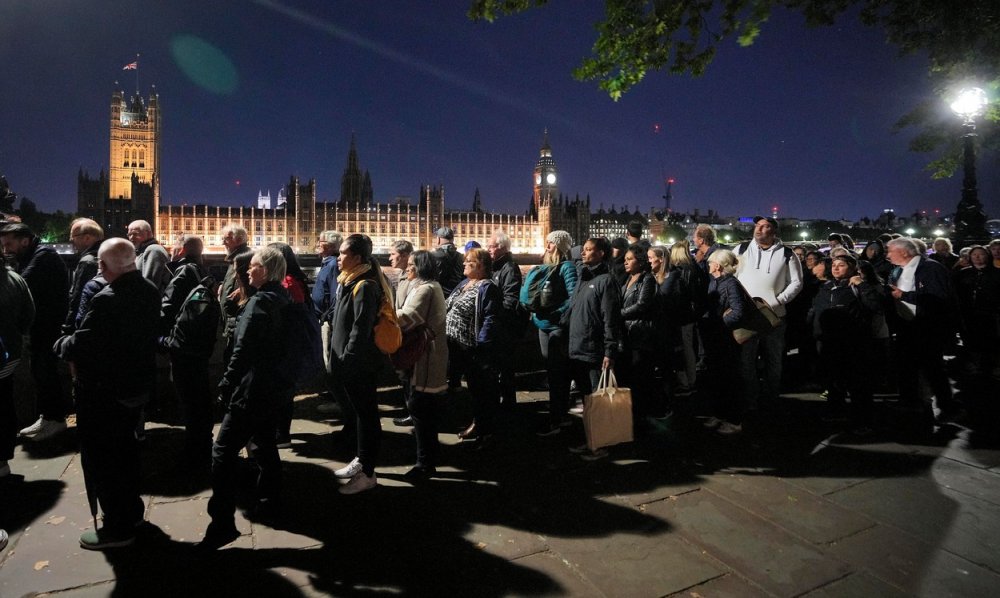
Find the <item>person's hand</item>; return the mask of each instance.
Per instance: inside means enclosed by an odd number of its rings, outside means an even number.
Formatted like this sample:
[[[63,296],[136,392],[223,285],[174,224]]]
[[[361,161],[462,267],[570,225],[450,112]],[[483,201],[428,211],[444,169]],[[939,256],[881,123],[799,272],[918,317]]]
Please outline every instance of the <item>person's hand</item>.
[[[892,297],[897,300],[901,299],[903,292],[902,290],[895,286],[890,285],[891,293]]]
[[[855,286],[860,285],[863,281],[862,277],[859,275],[854,275],[856,276],[852,276],[849,280],[849,284],[853,286]]]
[[[613,369],[614,363],[614,359],[607,356],[603,358],[602,369],[606,370],[609,369]]]

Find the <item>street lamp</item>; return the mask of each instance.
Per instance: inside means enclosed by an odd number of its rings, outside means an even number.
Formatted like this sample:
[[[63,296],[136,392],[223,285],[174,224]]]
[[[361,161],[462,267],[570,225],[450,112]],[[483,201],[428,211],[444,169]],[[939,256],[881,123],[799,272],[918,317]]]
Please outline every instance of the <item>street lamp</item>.
[[[979,88],[968,88],[963,90],[951,105],[951,109],[959,116],[963,118],[964,172],[962,196],[957,208],[954,222],[957,247],[969,245],[974,242],[985,243],[988,237],[985,227],[986,216],[978,196],[975,166],[975,117],[981,115],[988,103],[986,92]]]
[[[808,231],[804,230],[803,230],[799,233],[801,238],[804,242],[808,237],[809,235]]]

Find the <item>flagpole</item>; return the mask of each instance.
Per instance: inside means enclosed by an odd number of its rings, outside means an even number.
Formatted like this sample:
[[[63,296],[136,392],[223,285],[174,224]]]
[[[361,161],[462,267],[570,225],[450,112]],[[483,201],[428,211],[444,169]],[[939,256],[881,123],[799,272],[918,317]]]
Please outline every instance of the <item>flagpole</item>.
[[[141,98],[139,83],[139,58],[140,54],[138,52],[136,55],[136,82],[137,96]]]

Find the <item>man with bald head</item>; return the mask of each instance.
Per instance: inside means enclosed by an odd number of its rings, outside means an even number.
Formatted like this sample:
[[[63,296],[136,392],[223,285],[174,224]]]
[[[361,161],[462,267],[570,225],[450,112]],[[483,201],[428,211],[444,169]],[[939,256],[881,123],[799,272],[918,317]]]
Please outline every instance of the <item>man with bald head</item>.
[[[139,421],[141,407],[151,398],[156,374],[156,330],[160,309],[160,292],[136,269],[135,248],[128,240],[114,238],[104,242],[98,252],[99,267],[109,284],[91,299],[88,311],[78,329],[56,341],[54,349],[60,357],[71,364],[77,405],[77,420],[85,477],[94,491],[104,515],[104,524],[100,529],[88,531],[80,537],[81,547],[91,550],[102,550],[131,544],[135,538],[135,529],[143,520],[144,506],[140,496],[140,452],[134,431]]]

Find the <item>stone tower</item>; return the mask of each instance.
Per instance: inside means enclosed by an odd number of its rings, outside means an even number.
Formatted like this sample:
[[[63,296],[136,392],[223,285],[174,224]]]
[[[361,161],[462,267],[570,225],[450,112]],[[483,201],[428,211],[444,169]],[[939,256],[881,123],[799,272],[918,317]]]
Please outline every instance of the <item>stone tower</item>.
[[[541,238],[545,238],[553,229],[553,205],[559,196],[556,166],[549,143],[547,129],[545,129],[540,154],[535,166],[533,176],[533,206],[539,222]]]
[[[161,114],[158,103],[158,95],[154,93],[149,96],[148,105],[138,93],[126,101],[122,90],[117,90],[112,94],[110,121],[110,155],[108,179],[109,183],[109,199],[135,200],[132,192],[133,174],[138,182],[152,185],[153,194],[153,215],[157,212],[159,199]]]

